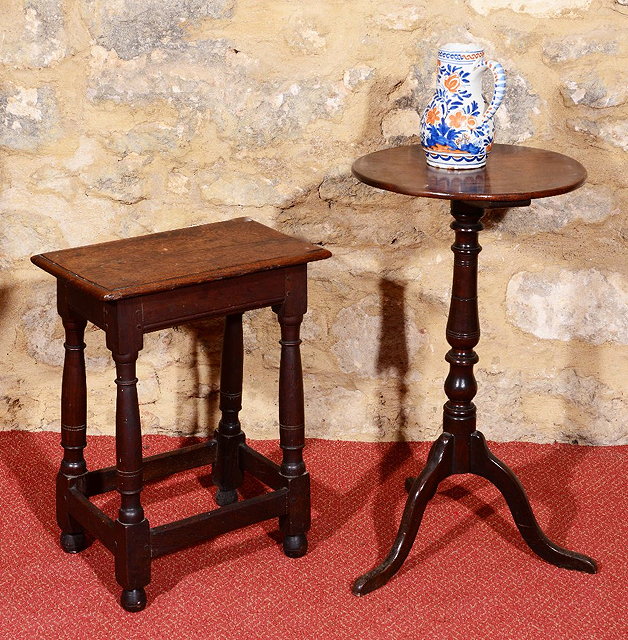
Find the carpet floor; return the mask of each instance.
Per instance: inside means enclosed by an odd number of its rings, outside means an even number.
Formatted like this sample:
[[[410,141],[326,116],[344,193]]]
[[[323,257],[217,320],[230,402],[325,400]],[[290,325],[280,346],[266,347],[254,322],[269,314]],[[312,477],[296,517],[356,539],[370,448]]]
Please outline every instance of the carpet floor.
[[[98,541],[76,556],[60,551],[54,515],[54,479],[60,454],[58,433],[0,432],[0,534],[0,639],[126,639],[429,639],[440,640],[509,639],[628,639],[627,491],[623,479],[628,447],[591,447],[519,443],[491,444],[492,450],[520,476],[544,531],[560,545],[591,555],[599,562],[599,574],[590,575],[557,568],[538,559],[521,540],[500,493],[486,481],[470,475],[446,480],[429,506],[412,553],[396,577],[383,588],[360,599],[350,594],[351,581],[382,559],[393,540],[405,499],[404,478],[423,467],[429,443],[375,444],[309,440],[305,456],[312,479],[313,518],[309,553],[301,559],[288,559],[281,553],[276,536],[276,521],[261,523],[154,561],[146,610],[132,615],[120,609],[111,555]],[[152,527],[214,507],[207,470],[185,472],[144,489],[143,502]],[[92,437],[85,455],[91,468],[112,465],[114,444],[112,437]],[[144,440],[145,456],[183,445],[182,439],[147,435]],[[257,441],[251,446],[279,461],[277,442]],[[115,515],[115,495],[99,496],[99,506]],[[242,491],[251,496],[259,487],[248,480]]]

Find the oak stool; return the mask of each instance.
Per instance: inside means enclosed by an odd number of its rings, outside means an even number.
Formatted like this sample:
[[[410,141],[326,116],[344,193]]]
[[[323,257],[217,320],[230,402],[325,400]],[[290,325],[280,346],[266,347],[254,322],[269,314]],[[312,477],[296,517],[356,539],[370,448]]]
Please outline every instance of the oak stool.
[[[146,604],[145,586],[150,582],[151,560],[223,533],[278,516],[286,555],[294,558],[305,555],[310,518],[309,478],[303,461],[304,433],[304,407],[300,347],[300,325],[307,306],[307,263],[331,257],[330,251],[280,233],[244,217],[232,220],[33,256],[32,262],[57,278],[58,311],[65,327],[65,354],[61,398],[61,443],[65,454],[57,477],[56,508],[62,549],[71,554],[87,547],[86,532],[98,539],[114,554],[116,579],[122,587],[121,606],[128,611],[140,611]],[[221,371],[220,408],[222,416],[212,440],[143,459],[135,361],[143,345],[143,334],[211,316],[225,316]],[[239,419],[243,372],[242,312],[271,306],[280,323],[279,425],[282,465],[277,465],[247,446]],[[117,368],[116,466],[88,472],[82,450],[86,445],[86,382],[83,338],[87,320],[103,330]],[[142,510],[140,495],[144,482],[210,464],[219,508],[152,529]],[[114,490],[120,493],[119,517],[114,521],[93,504],[89,497]],[[237,492],[246,471],[272,489],[268,493],[238,502]]]

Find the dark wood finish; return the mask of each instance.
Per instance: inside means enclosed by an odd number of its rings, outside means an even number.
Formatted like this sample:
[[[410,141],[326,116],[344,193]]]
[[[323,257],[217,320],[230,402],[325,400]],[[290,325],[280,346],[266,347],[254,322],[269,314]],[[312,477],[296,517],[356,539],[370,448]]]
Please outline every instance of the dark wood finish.
[[[57,481],[57,516],[64,550],[77,553],[87,545],[86,532],[101,540],[114,554],[117,580],[122,587],[121,604],[127,611],[140,611],[146,604],[145,586],[149,583],[151,559],[243,526],[277,517],[283,536],[285,554],[296,558],[306,552],[310,516],[309,483],[302,456],[304,441],[304,405],[298,330],[307,305],[307,263],[331,256],[325,249],[294,239],[242,217],[231,221],[34,256],[31,261],[58,278],[58,308],[67,334],[62,393],[62,441],[64,455]],[[141,427],[137,391],[136,362],[143,345],[144,333],[215,315],[226,315],[221,376],[221,419],[212,441],[142,459]],[[240,423],[243,361],[242,312],[271,305],[278,316],[281,329],[281,355],[279,395],[280,433],[283,461],[281,468],[246,446]],[[87,320],[103,329],[116,366],[116,466],[88,472],[83,455],[86,439],[86,389],[83,335]],[[203,465],[213,465],[213,479],[218,488],[219,509],[151,529],[140,502],[143,483]],[[237,502],[237,490],[246,471],[275,490],[252,499]],[[89,497],[116,489],[121,497],[118,518],[113,521],[89,501]]]
[[[524,489],[514,472],[504,463],[494,456],[489,450],[482,432],[476,431],[469,436],[470,461],[469,472],[484,477],[495,485],[503,495],[509,507],[515,523],[526,543],[536,554],[548,562],[559,567],[586,572],[592,574],[597,573],[597,564],[593,559],[585,555],[565,549],[551,541],[542,531],[535,517]]]
[[[218,489],[216,501],[220,506],[225,506],[237,500],[237,488],[242,484],[243,478],[239,457],[239,447],[245,440],[245,435],[242,431],[238,415],[242,407],[243,349],[242,313],[226,316],[225,321],[221,368],[220,408],[222,415],[215,437],[217,445],[217,454],[213,472],[213,480]]]
[[[242,462],[249,473],[266,485],[274,489],[278,489],[287,485],[286,479],[281,473],[281,467],[245,444],[240,447],[240,454]]]
[[[373,187],[408,195],[468,201],[502,201],[502,207],[511,206],[516,202],[557,195],[571,191],[582,185],[586,179],[587,173],[583,166],[575,160],[559,153],[533,148],[496,144],[489,155],[486,167],[473,170],[449,170],[430,167],[426,164],[424,152],[419,145],[391,148],[375,152],[359,158],[353,165],[352,170],[355,177]]]
[[[232,278],[189,286],[180,289],[143,296],[142,305],[144,332],[157,330],[203,318],[239,313],[256,308],[266,307],[283,300],[285,293],[284,283],[273,271],[253,273],[238,277],[238,286],[234,287]],[[170,310],[175,308],[179,309],[179,317],[174,318]]]
[[[478,256],[481,250],[478,240],[478,233],[484,228],[480,221],[484,211],[467,204],[453,201],[451,205],[451,212],[455,219],[451,226],[455,233],[455,241],[451,248],[454,253],[453,280],[451,298],[446,331],[447,341],[451,347],[444,359],[449,363],[450,369],[444,384],[444,389],[448,399],[443,408],[443,431],[452,434],[459,439],[476,430],[476,407],[472,401],[477,392],[477,384],[472,369],[479,359],[474,347],[478,344],[480,337],[477,291]],[[465,473],[469,466],[469,455],[466,447],[454,447],[454,472]]]
[[[426,465],[420,475],[410,483],[408,488],[409,494],[404,510],[398,534],[389,553],[382,563],[356,580],[352,590],[355,595],[362,596],[386,584],[402,565],[409,553],[418,532],[427,503],[435,494],[439,483],[450,474],[453,464],[454,453],[453,449],[454,435],[444,432],[432,446]]]
[[[69,509],[80,524],[95,537],[101,541],[111,552],[115,553],[116,549],[117,536],[115,522],[104,513],[90,501],[83,491],[77,486],[69,489],[66,495],[69,505]]]
[[[283,304],[275,308],[281,328],[281,351],[279,385],[279,415],[280,445],[283,455],[280,471],[283,476],[289,479],[289,486],[292,490],[291,495],[297,498],[290,501],[288,513],[280,520],[283,534],[283,545],[286,555],[297,558],[305,554],[307,550],[307,542],[306,533],[310,527],[309,476],[306,472],[302,451],[305,443],[304,420],[304,402],[300,346],[300,326],[307,307],[305,274],[292,274],[287,281],[287,295]]]
[[[444,388],[448,399],[443,408],[443,433],[433,445],[423,472],[415,479],[409,479],[406,484],[409,494],[395,541],[389,553],[382,563],[356,580],[353,586],[353,594],[362,596],[386,584],[403,564],[417,535],[426,505],[434,495],[440,482],[451,475],[473,473],[489,480],[500,490],[506,500],[521,535],[532,550],[543,559],[560,567],[594,573],[597,569],[595,561],[587,556],[562,548],[548,539],[538,525],[524,490],[514,473],[490,452],[483,436],[476,428],[476,408],[472,400],[478,390],[472,367],[479,361],[474,348],[480,340],[477,294],[478,256],[481,250],[477,237],[483,227],[480,221],[487,207],[504,207],[529,205],[529,199],[568,191],[580,185],[586,176],[583,167],[569,158],[548,152],[498,145],[491,155],[493,165],[485,171],[495,178],[477,190],[463,201],[457,197],[466,174],[475,172],[428,169],[443,175],[439,189],[449,181],[448,191],[425,186],[427,173],[425,167],[413,175],[412,171],[425,162],[415,147],[385,150],[360,159],[354,165],[354,174],[369,184],[402,193],[414,192],[418,195],[451,198],[452,228],[455,232],[453,282],[446,334],[450,349],[445,358],[450,365]],[[521,160],[521,176],[513,173],[514,159]],[[506,162],[503,168],[496,164],[497,160]],[[391,159],[392,166],[385,165],[385,158]],[[540,180],[545,171],[548,178]],[[467,183],[465,188],[474,191]]]
[[[216,452],[216,444],[215,440],[204,442],[144,458],[142,463],[144,483],[161,479],[180,472],[202,466],[214,464]],[[84,483],[84,492],[86,496],[93,496],[115,490],[117,486],[117,470],[115,466],[88,472],[85,476]]]
[[[119,546],[115,554],[116,579],[123,588],[122,603],[129,610],[128,602],[133,602],[133,610],[143,609],[146,602],[144,588],[150,581],[149,525],[141,505],[140,494],[143,484],[142,469],[142,442],[138,398],[137,394],[136,361],[139,354],[135,352],[122,354],[113,352],[117,373],[116,428],[117,490],[120,495],[120,506],[116,523],[116,539]]]
[[[83,453],[86,443],[87,396],[84,351],[86,346],[83,341],[86,321],[72,312],[60,303],[58,310],[61,315],[65,331],[65,352],[62,383],[61,442],[64,452],[63,457],[56,481],[56,512],[57,522],[61,530],[60,543],[63,550],[69,553],[76,553],[87,547],[87,541],[82,528],[72,516],[68,501],[68,490],[87,473],[87,468]]]
[[[166,291],[194,284],[235,277],[268,269],[276,269],[328,258],[331,254],[325,249],[283,234],[244,217],[232,220],[81,247],[51,252],[33,257],[32,261],[42,269],[101,300],[115,300],[162,291]]]
[[[153,557],[164,555],[199,543],[221,534],[259,522],[280,516],[286,512],[289,489],[283,488],[278,490],[235,503],[172,523],[151,529],[151,548]]]

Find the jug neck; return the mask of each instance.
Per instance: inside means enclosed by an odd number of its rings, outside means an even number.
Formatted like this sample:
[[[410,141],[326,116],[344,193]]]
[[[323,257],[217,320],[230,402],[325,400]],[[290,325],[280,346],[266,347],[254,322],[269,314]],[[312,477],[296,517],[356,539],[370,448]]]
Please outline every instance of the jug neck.
[[[453,43],[440,48],[438,52],[438,60],[439,66],[446,64],[450,64],[466,66],[476,66],[484,57],[484,52],[483,48],[470,45],[458,45],[459,48]]]
[[[480,49],[476,51],[446,51],[440,50],[438,58],[438,80],[443,81],[447,76],[454,75],[460,76],[474,82],[478,77],[485,67],[484,56],[484,51]]]

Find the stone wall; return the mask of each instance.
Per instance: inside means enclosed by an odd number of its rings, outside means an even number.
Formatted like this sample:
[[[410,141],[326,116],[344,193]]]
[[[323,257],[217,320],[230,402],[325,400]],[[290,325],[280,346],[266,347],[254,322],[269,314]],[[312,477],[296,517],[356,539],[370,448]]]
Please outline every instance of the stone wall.
[[[244,216],[329,247],[335,258],[310,268],[310,309],[302,333],[309,436],[361,440],[430,439],[439,431],[447,344],[443,336],[452,274],[447,203],[383,193],[355,182],[349,166],[358,155],[387,146],[416,142],[420,110],[432,94],[437,46],[448,41],[477,41],[507,69],[509,91],[497,118],[497,141],[549,148],[578,158],[590,171],[587,185],[573,194],[537,201],[531,207],[490,214],[481,238],[480,300],[483,336],[479,346],[479,422],[489,439],[610,444],[628,442],[626,395],[628,325],[625,244],[626,158],[628,135],[626,59],[628,11],[625,0],[317,0],[3,0],[0,9],[0,143],[3,159],[0,171],[0,320],[2,428],[57,429],[63,343],[52,278],[30,265],[28,257],[37,252]],[[146,432],[206,433],[216,422],[220,322],[207,322],[148,335],[139,363],[141,410]],[[247,314],[244,426],[252,437],[276,436],[277,329],[269,309]],[[113,433],[113,370],[99,330],[88,329],[89,420],[92,433]]]

